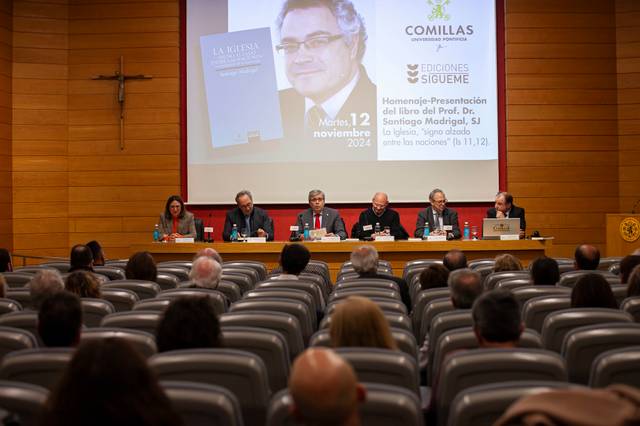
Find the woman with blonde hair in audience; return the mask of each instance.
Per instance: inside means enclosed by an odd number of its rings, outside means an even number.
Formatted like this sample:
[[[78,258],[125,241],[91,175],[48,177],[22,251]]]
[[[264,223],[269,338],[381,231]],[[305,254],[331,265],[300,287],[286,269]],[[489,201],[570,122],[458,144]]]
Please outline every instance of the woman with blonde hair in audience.
[[[96,276],[89,272],[85,271],[76,271],[68,275],[65,281],[65,289],[70,292],[75,294],[79,297],[84,298],[101,298],[100,284]]]
[[[633,269],[628,279],[627,284],[627,297],[640,296],[640,265],[636,265]]]
[[[41,426],[82,426],[86,425],[101,426],[178,426],[183,424],[181,418],[172,408],[171,402],[162,389],[155,375],[151,370],[143,356],[125,339],[107,338],[82,343],[75,353],[55,388],[50,394],[43,410]]]
[[[336,347],[373,347],[387,349],[397,349],[397,345],[391,333],[388,321],[380,307],[368,298],[357,296],[351,296],[337,305],[335,310],[331,316],[330,331],[331,346]]]
[[[521,271],[523,268],[520,260],[516,257],[508,253],[507,253],[496,256],[494,265],[493,270],[494,272],[511,271]]]

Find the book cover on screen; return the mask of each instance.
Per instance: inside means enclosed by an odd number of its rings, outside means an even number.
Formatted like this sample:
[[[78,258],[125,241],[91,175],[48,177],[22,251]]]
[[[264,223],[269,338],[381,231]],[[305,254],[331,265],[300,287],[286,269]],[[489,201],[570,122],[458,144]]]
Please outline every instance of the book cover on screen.
[[[251,143],[256,143],[283,138],[282,124],[272,49],[271,36],[269,27],[248,30],[202,36],[200,41],[212,148],[219,148]]]

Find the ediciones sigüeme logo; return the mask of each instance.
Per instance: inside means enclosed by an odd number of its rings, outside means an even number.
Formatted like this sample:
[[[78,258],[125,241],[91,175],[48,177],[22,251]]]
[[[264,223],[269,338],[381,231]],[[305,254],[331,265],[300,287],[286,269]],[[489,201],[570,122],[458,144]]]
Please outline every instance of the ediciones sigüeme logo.
[[[418,70],[419,64],[407,64],[407,78],[408,82],[412,84],[416,84],[418,82],[419,78],[418,79],[419,72]]]
[[[445,6],[450,5],[450,0],[427,0],[427,2],[432,8],[431,13],[428,17],[428,21],[441,20],[447,21],[450,19],[450,15],[446,13]]]

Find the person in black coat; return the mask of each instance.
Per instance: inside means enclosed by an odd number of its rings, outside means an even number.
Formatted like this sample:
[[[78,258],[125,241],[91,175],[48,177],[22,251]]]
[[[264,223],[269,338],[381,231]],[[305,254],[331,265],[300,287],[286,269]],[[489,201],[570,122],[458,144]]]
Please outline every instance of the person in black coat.
[[[408,239],[409,235],[400,223],[400,218],[398,213],[394,210],[388,208],[389,201],[386,193],[379,192],[374,195],[371,206],[360,214],[358,222],[354,227],[352,231],[352,238],[367,239],[380,235],[392,235],[397,240],[403,240]],[[376,223],[380,225],[380,230],[376,235],[375,228]]]
[[[507,192],[500,192],[496,195],[494,208],[487,209],[486,218],[520,218],[520,237],[523,238],[526,230],[526,225],[525,212],[524,208],[518,207],[513,204],[513,195]]]
[[[223,235],[224,241],[229,241],[234,223],[240,233],[242,229],[246,230],[247,237],[264,237],[269,241],[273,241],[274,237],[273,224],[272,220],[264,210],[254,206],[251,192],[247,190],[242,190],[236,195],[235,200],[237,204],[236,208],[229,210],[226,214]]]

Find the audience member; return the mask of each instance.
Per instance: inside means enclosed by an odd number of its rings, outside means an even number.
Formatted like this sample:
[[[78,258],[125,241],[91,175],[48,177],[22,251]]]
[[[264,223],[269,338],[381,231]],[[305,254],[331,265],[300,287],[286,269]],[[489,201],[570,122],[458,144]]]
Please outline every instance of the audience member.
[[[197,348],[214,348],[222,346],[222,337],[218,318],[211,299],[205,296],[179,297],[170,303],[158,325],[156,336],[158,351],[163,352],[171,350]]]
[[[449,274],[449,270],[443,265],[438,263],[434,263],[426,267],[421,273],[419,277],[420,286],[422,290],[425,290],[433,288],[446,288]]]
[[[531,265],[530,272],[532,281],[534,285],[555,285],[560,279],[560,272],[558,262],[550,257],[542,256],[535,259]]]
[[[35,275],[29,282],[30,295],[32,300],[32,305],[35,310],[39,310],[42,303],[45,299],[53,294],[64,290],[64,283],[61,275],[58,270],[50,269],[43,269],[42,271],[38,271]]]
[[[331,317],[329,333],[333,347],[371,347],[387,349],[397,349],[397,345],[391,333],[388,321],[380,307],[374,302],[367,298],[358,296],[350,296],[337,305]]]
[[[87,342],[80,345],[54,391],[51,392],[43,410],[41,426],[83,426],[87,425],[100,426],[178,426],[183,424],[182,420],[173,409],[171,402],[165,394],[144,358],[125,339],[107,338]]]
[[[412,307],[408,286],[404,279],[392,275],[378,274],[378,253],[374,246],[368,245],[362,245],[355,248],[352,252],[350,258],[353,268],[360,278],[364,278],[383,279],[392,281],[396,283],[400,291],[401,299],[406,306],[409,313]]]
[[[495,257],[495,262],[493,268],[493,272],[512,271],[521,271],[523,268],[521,263],[519,259],[511,254],[505,253],[506,254],[501,254]]]
[[[209,257],[213,259],[218,262],[222,267],[223,263],[223,260],[221,256],[215,249],[208,247],[205,248],[200,250],[199,250],[193,258],[192,260],[195,261],[197,258],[202,257]]]
[[[101,246],[98,241],[92,240],[85,245],[91,250],[93,258],[93,266],[105,266],[105,259],[104,252]]]
[[[620,272],[619,277],[620,275],[621,284],[626,284],[628,281],[631,273],[634,268],[638,265],[640,265],[640,255],[628,255],[623,258],[620,263]]]
[[[189,277],[194,287],[216,289],[218,286],[222,276],[222,269],[219,263],[210,257],[203,256],[196,259],[193,263],[189,275]]]
[[[11,256],[10,252],[6,249],[2,248],[0,248],[0,272],[9,272],[13,271],[12,259]]]
[[[640,266],[636,266],[631,273],[627,282],[627,297],[640,296]]]
[[[75,294],[82,298],[84,297],[89,298],[101,298],[100,283],[94,274],[84,271],[79,270],[71,273],[67,276],[65,284],[65,289],[70,292]]]
[[[595,273],[589,273],[580,277],[572,290],[571,297],[571,307],[576,308],[590,307],[591,308],[610,308],[617,309],[618,305],[610,286],[606,279],[601,274]]]
[[[73,246],[70,253],[70,268],[68,272],[73,272],[77,270],[82,270],[89,271],[93,272],[93,257],[91,249],[85,245],[79,244]]]
[[[308,264],[311,256],[309,250],[304,245],[297,243],[285,244],[281,252],[279,261],[282,273],[272,278],[274,279],[285,280],[298,280],[298,275],[304,271]]]
[[[449,271],[453,271],[458,269],[467,268],[467,260],[465,254],[461,250],[453,249],[446,253],[443,259],[443,264]]]
[[[579,270],[595,270],[598,268],[600,257],[600,252],[596,247],[591,245],[584,244],[578,246],[575,251],[574,256],[575,260],[574,261],[575,268]]]
[[[7,287],[7,283],[5,277],[2,275],[0,275],[0,298],[4,298],[6,297]]]
[[[132,254],[128,261],[125,270],[126,279],[131,279],[151,281],[156,281],[157,277],[157,267],[155,261],[149,252],[143,251]]]
[[[289,383],[289,389],[293,401],[290,412],[297,422],[308,426],[321,425],[346,426],[360,426],[359,407],[366,399],[366,388],[358,382],[353,368],[344,360],[330,349],[324,348],[310,348],[297,357],[293,365]]]
[[[452,271],[449,275],[448,284],[451,294],[451,301],[455,309],[470,309],[478,296],[483,292],[483,288],[481,276],[479,273],[467,268]]]
[[[511,348],[516,347],[524,327],[521,318],[521,309],[518,302],[510,291],[502,289],[496,289],[487,292],[479,296],[474,303],[472,309],[473,327],[479,347],[484,348]]]
[[[38,332],[44,345],[50,347],[70,347],[77,346],[79,342],[82,324],[82,311],[80,299],[74,294],[67,291],[61,291],[51,295],[43,300],[38,315]]]

